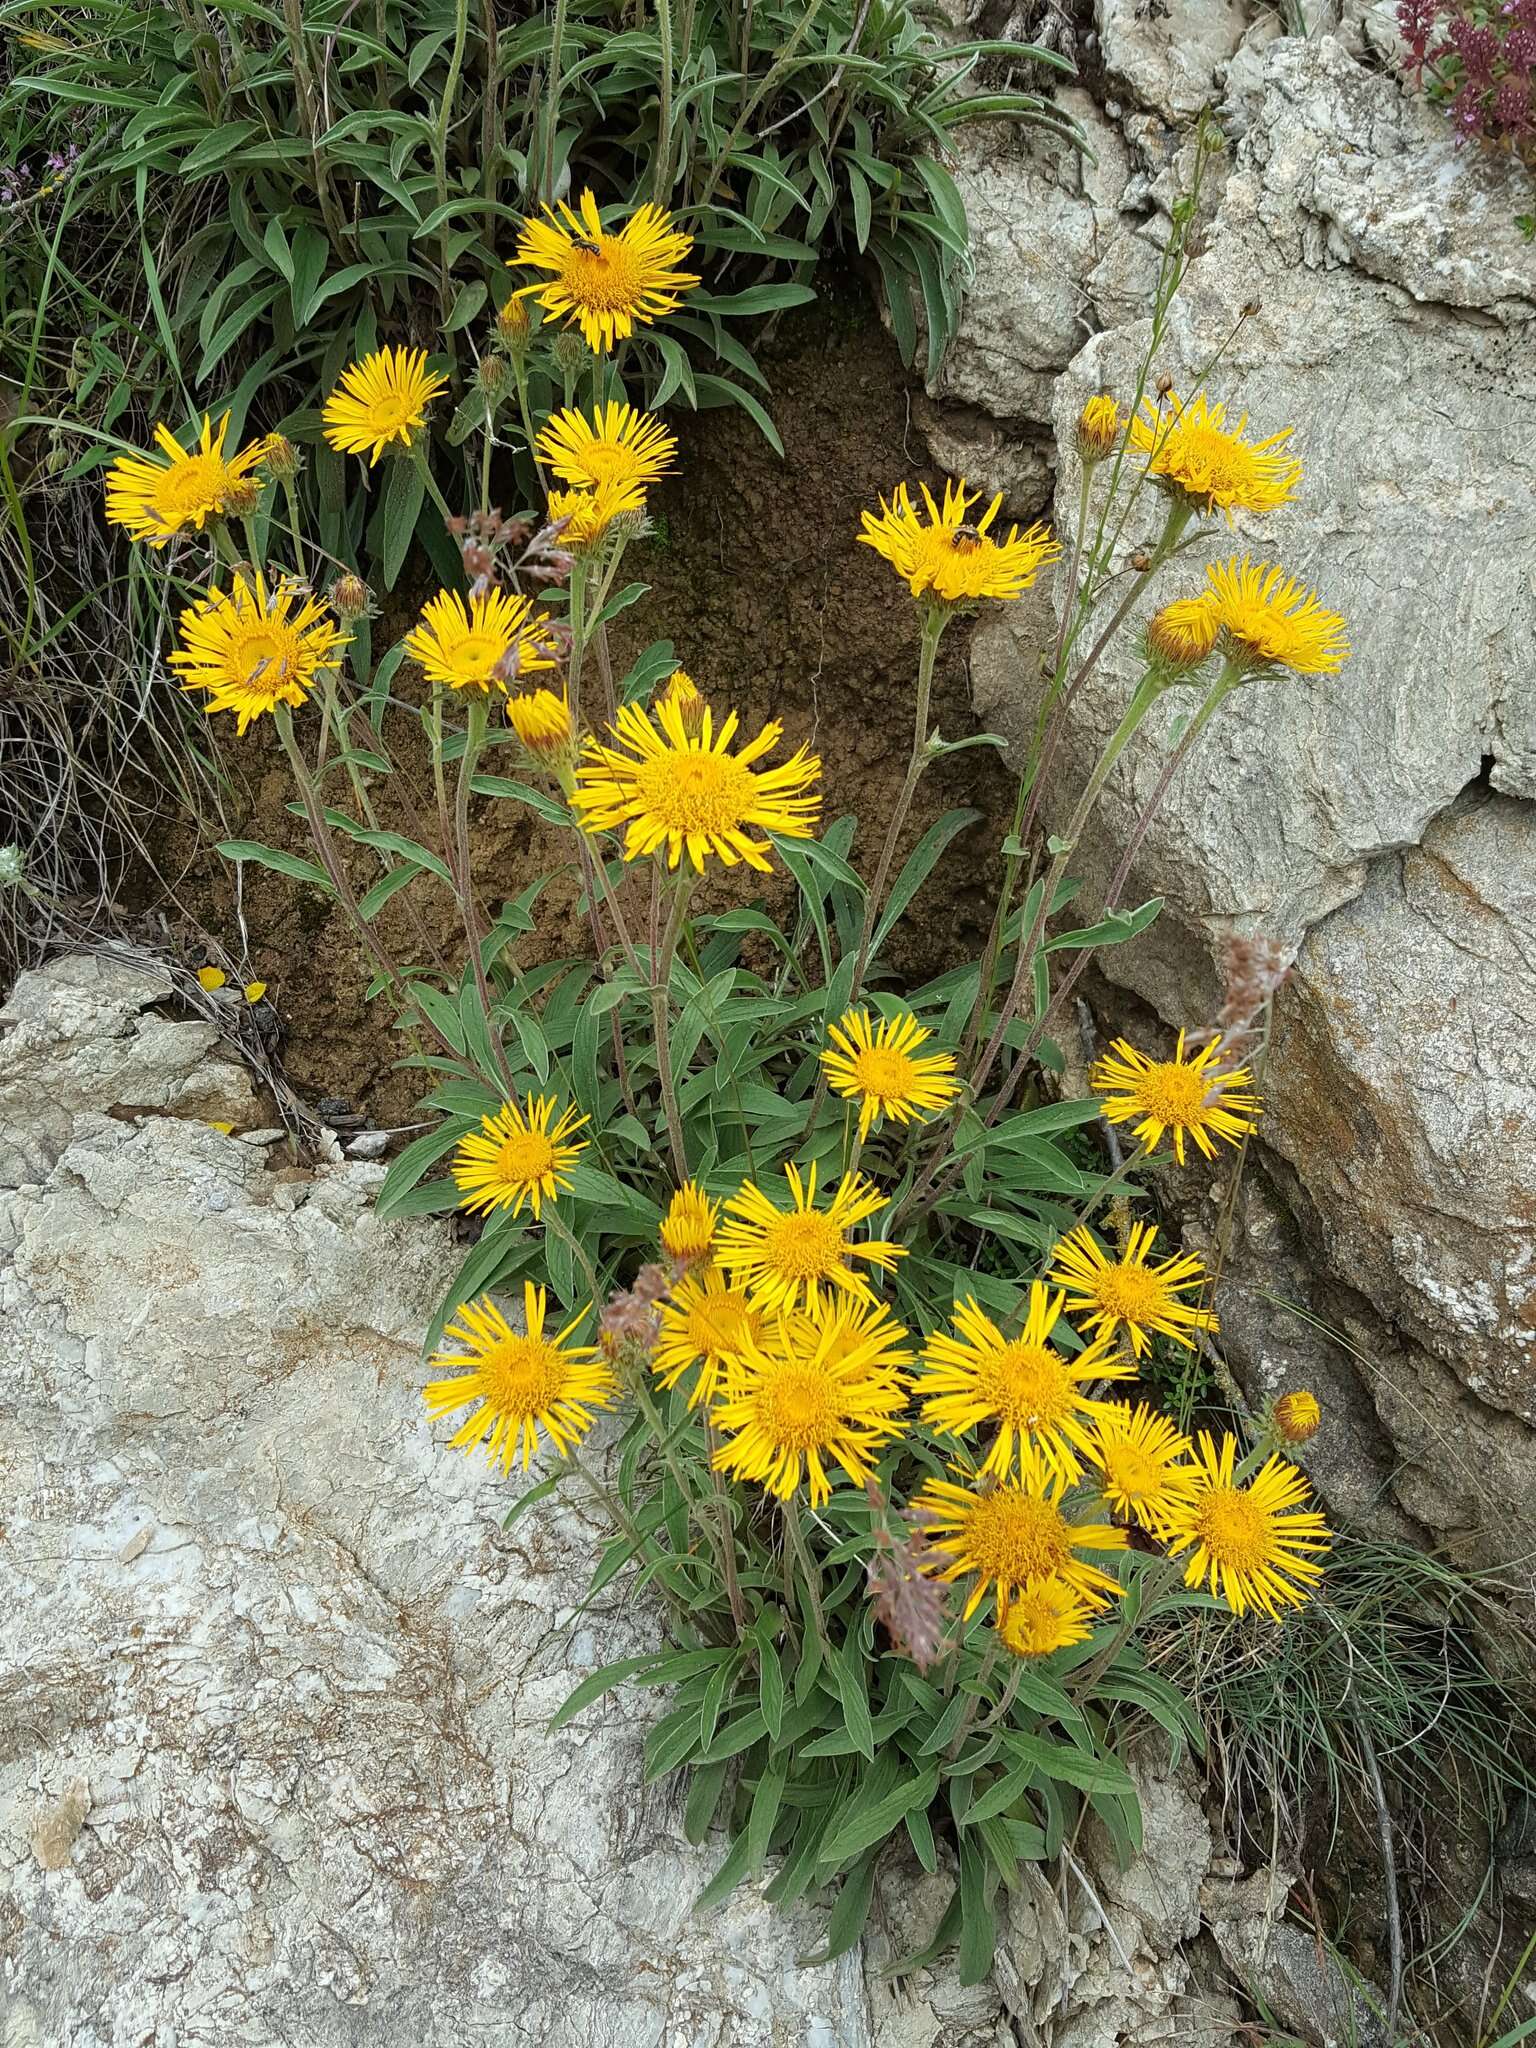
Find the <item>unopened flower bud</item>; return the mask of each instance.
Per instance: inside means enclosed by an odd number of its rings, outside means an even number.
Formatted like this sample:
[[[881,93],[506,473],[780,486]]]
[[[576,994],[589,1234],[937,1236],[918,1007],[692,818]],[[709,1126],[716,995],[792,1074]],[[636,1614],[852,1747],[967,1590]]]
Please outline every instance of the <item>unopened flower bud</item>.
[[[366,583],[354,573],[348,572],[338,578],[329,591],[329,602],[339,618],[349,623],[369,615],[372,609],[372,595]]]
[[[255,513],[261,503],[261,486],[258,480],[250,475],[231,479],[222,488],[222,511],[226,518],[249,518]]]
[[[1131,555],[1129,559],[1131,567],[1139,573],[1143,573],[1151,568],[1151,556],[1145,549],[1137,549]]]
[[[568,704],[565,699],[549,689],[539,688],[526,693],[510,696],[506,705],[506,715],[523,747],[541,761],[553,761],[569,753],[574,741],[574,732]]]
[[[1173,388],[1173,380],[1170,375],[1164,374],[1157,381],[1156,389],[1159,399],[1163,399],[1167,397]]]
[[[499,310],[496,323],[498,338],[510,352],[517,353],[526,347],[531,333],[531,321],[526,302],[522,297],[513,297]]]
[[[579,332],[573,329],[562,329],[552,345],[552,352],[557,366],[563,375],[576,376],[584,369],[590,358],[590,352],[585,341]]]
[[[489,403],[496,401],[507,387],[510,375],[505,358],[493,353],[481,357],[476,369],[476,384],[483,398]]]
[[[262,461],[271,476],[281,481],[290,480],[298,474],[301,466],[300,452],[285,435],[275,433],[268,436],[263,445]]]
[[[1120,422],[1118,406],[1112,395],[1102,393],[1087,401],[1080,414],[1076,428],[1076,445],[1080,457],[1086,465],[1102,461],[1112,454],[1118,437]]]
[[[1169,682],[1181,679],[1205,663],[1215,646],[1219,625],[1214,606],[1204,597],[1174,600],[1154,615],[1145,629],[1145,652],[1148,666]]]
[[[1321,1408],[1318,1399],[1310,1390],[1298,1389],[1281,1396],[1274,1404],[1273,1420],[1276,1433],[1288,1444],[1298,1445],[1310,1440],[1316,1433],[1321,1423]]]
[[[657,695],[656,708],[672,706],[679,712],[684,730],[692,737],[701,732],[706,705],[704,697],[686,671],[678,669],[673,671]]]

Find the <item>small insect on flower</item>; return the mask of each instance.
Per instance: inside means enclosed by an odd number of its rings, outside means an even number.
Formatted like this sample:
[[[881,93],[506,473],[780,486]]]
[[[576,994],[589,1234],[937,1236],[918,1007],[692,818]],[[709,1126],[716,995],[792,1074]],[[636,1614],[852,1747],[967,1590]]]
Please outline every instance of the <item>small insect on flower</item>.
[[[1315,1436],[1321,1424],[1322,1410],[1316,1395],[1305,1389],[1296,1389],[1281,1396],[1275,1401],[1272,1415],[1275,1431],[1285,1443],[1300,1445]]]
[[[1267,512],[1286,502],[1301,484],[1302,464],[1287,448],[1292,426],[1255,443],[1246,440],[1247,416],[1243,415],[1233,429],[1226,425],[1224,404],[1211,404],[1202,392],[1186,403],[1170,390],[1163,410],[1149,399],[1142,400],[1146,415],[1133,415],[1128,422],[1129,447],[1147,457],[1147,474],[1155,484],[1197,512],[1225,514],[1230,524],[1235,511]]]
[[[998,1623],[998,1634],[1005,1648],[1018,1658],[1040,1658],[1087,1640],[1091,1632],[1092,1608],[1068,1583],[1052,1578],[1027,1586],[1015,1594]]]
[[[610,401],[596,408],[591,417],[572,407],[552,415],[537,437],[537,449],[557,477],[584,490],[595,491],[607,486],[644,488],[671,472],[677,447],[676,439],[657,418],[626,403]]]
[[[344,371],[338,386],[326,400],[322,410],[323,435],[330,446],[340,452],[368,456],[372,467],[392,442],[411,448],[413,434],[423,427],[429,405],[447,386],[447,377],[427,371],[427,351],[387,348],[370,353]]]
[[[959,1093],[953,1053],[921,1054],[920,1049],[933,1036],[909,1011],[881,1018],[877,1026],[867,1008],[851,1009],[829,1028],[830,1047],[818,1056],[834,1092],[860,1105],[859,1134],[861,1141],[876,1121],[888,1117],[897,1124],[923,1120],[946,1107]]]
[[[226,411],[215,430],[205,413],[198,443],[191,451],[183,449],[163,423],[156,426],[154,438],[163,458],[137,454],[121,456],[111,466],[106,481],[106,518],[128,530],[132,538],[160,548],[179,533],[202,530],[208,521],[222,516],[233,487],[250,478],[264,460],[265,442],[254,442],[226,460],[224,450],[231,417]]]
[[[546,505],[546,525],[560,527],[557,539],[560,546],[577,553],[589,552],[607,537],[615,521],[623,516],[644,514],[644,491],[640,484],[612,482],[591,490],[575,488],[551,492]]]
[[[1307,1483],[1294,1466],[1272,1455],[1247,1486],[1235,1479],[1236,1440],[1228,1434],[1218,1448],[1208,1433],[1199,1433],[1192,1484],[1186,1499],[1168,1510],[1162,1531],[1172,1556],[1191,1551],[1184,1580],[1189,1586],[1207,1585],[1239,1615],[1258,1607],[1278,1621],[1283,1606],[1301,1606],[1323,1574],[1318,1558],[1330,1548],[1331,1537],[1322,1516],[1302,1506],[1308,1495]]]
[[[915,597],[953,606],[985,599],[1012,600],[1033,584],[1040,567],[1061,553],[1045,526],[1037,523],[1022,534],[1011,525],[1005,538],[994,538],[989,531],[1002,503],[1002,493],[996,494],[982,516],[973,523],[967,514],[981,494],[967,491],[963,480],[946,482],[942,507],[924,484],[921,488],[927,519],[914,507],[906,483],[898,484],[889,503],[882,498],[879,514],[863,512],[860,540],[888,560]]]
[[[529,1097],[525,1104],[505,1101],[500,1110],[483,1118],[480,1132],[463,1136],[455,1150],[452,1165],[454,1179],[465,1198],[461,1206],[471,1212],[510,1208],[515,1217],[527,1206],[538,1221],[542,1203],[571,1188],[569,1171],[589,1141],[571,1139],[590,1119],[569,1104],[556,1119],[554,1097]]]
[[[1119,438],[1121,423],[1118,405],[1114,397],[1107,393],[1102,393],[1086,401],[1076,424],[1075,439],[1080,459],[1087,465],[1104,461],[1112,454]]]
[[[691,731],[678,704],[664,701],[647,710],[635,704],[621,706],[610,731],[619,748],[588,739],[572,802],[587,833],[624,828],[624,859],[630,860],[664,851],[669,867],[676,868],[684,856],[701,874],[710,856],[731,867],[741,861],[759,872],[771,872],[770,846],[752,837],[750,827],[797,839],[812,835],[819,813],[820,797],[812,791],[821,763],[803,747],[779,767],[759,770],[752,766],[777,743],[783,728],[773,720],[735,754],[729,751],[740,721],[732,711],[717,728],[707,707],[696,730]]]
[[[303,589],[282,581],[270,587],[258,570],[249,582],[237,572],[227,593],[214,590],[181,613],[178,644],[168,659],[184,690],[206,692],[206,712],[234,711],[240,736],[254,720],[278,706],[301,707],[322,671],[336,668],[347,640],[320,602]]]
[[[1325,609],[1313,594],[1287,576],[1280,567],[1234,557],[1225,563],[1207,564],[1208,594],[1224,654],[1247,675],[1280,669],[1304,676],[1336,673],[1351,654],[1343,617]]]
[[[499,673],[514,655],[518,674],[554,668],[553,624],[546,614],[534,611],[530,599],[493,588],[466,600],[460,593],[441,590],[423,607],[420,622],[406,637],[405,648],[432,683],[454,689],[504,687]]]
[[[578,213],[562,200],[557,211],[545,204],[542,219],[525,218],[510,267],[522,265],[552,273],[546,281],[521,287],[515,297],[533,296],[546,313],[577,324],[593,353],[602,353],[633,333],[636,323],[650,323],[677,309],[683,294],[700,284],[699,277],[678,268],[692,246],[691,238],[674,227],[668,213],[653,204],[644,204],[615,234],[604,229],[594,193],[589,188],[581,196]]]
[[[1094,1064],[1089,1078],[1094,1091],[1103,1097],[1103,1114],[1115,1125],[1136,1119],[1134,1135],[1147,1152],[1155,1150],[1165,1132],[1171,1132],[1177,1163],[1184,1165],[1186,1140],[1192,1142],[1208,1159],[1215,1156],[1213,1137],[1235,1145],[1256,1129],[1262,1101],[1251,1090],[1252,1076],[1244,1066],[1231,1071],[1218,1070],[1219,1047],[1209,1044],[1185,1059],[1185,1034],[1181,1031],[1173,1060],[1155,1062],[1120,1038]]]
[[[867,1279],[855,1262],[887,1271],[905,1254],[905,1248],[884,1240],[855,1241],[852,1232],[887,1205],[889,1197],[857,1173],[842,1178],[826,1210],[816,1209],[817,1169],[813,1162],[804,1177],[793,1163],[783,1168],[792,1207],[783,1211],[751,1180],[725,1206],[727,1219],[718,1229],[715,1256],[720,1267],[749,1293],[756,1304],[771,1311],[816,1305],[824,1293],[843,1293],[866,1301],[873,1298]]]
[[[929,1536],[935,1571],[947,1582],[974,1575],[963,1614],[968,1621],[992,1589],[1000,1622],[1019,1593],[1048,1581],[1060,1582],[1090,1607],[1101,1607],[1122,1592],[1118,1581],[1081,1552],[1108,1553],[1126,1549],[1126,1531],[1105,1523],[1080,1522],[1061,1508],[1067,1482],[1058,1474],[1053,1478],[1033,1453],[1025,1456],[1019,1481],[969,1488],[941,1480],[929,1480],[912,1504],[912,1513]]]
[[[489,1296],[461,1305],[443,1333],[463,1350],[435,1352],[429,1363],[445,1375],[426,1384],[423,1395],[434,1422],[468,1405],[472,1411],[448,1445],[469,1453],[484,1441],[488,1465],[509,1473],[519,1453],[526,1472],[542,1432],[564,1457],[592,1427],[594,1411],[611,1406],[619,1390],[615,1378],[594,1347],[568,1342],[582,1319],[579,1315],[556,1335],[545,1335],[547,1297],[544,1288],[524,1282],[524,1332],[515,1332]]]
[[[670,1298],[661,1311],[659,1333],[651,1365],[662,1385],[669,1390],[695,1365],[699,1369],[688,1395],[689,1408],[711,1404],[723,1390],[731,1363],[739,1357],[748,1341],[763,1342],[768,1318],[753,1306],[745,1292],[732,1286],[714,1267],[705,1267],[684,1275],[671,1287]]]
[[[697,1183],[690,1180],[672,1195],[659,1232],[661,1246],[676,1267],[682,1270],[709,1260],[713,1248],[720,1207],[719,1201],[711,1201]]]
[[[1064,1290],[1068,1314],[1082,1318],[1082,1328],[1110,1336],[1123,1327],[1137,1359],[1147,1354],[1153,1333],[1161,1334],[1190,1349],[1192,1330],[1216,1330],[1217,1317],[1180,1297],[1201,1291],[1208,1278],[1199,1259],[1183,1253],[1153,1265],[1150,1256],[1158,1234],[1157,1226],[1132,1225],[1123,1255],[1113,1261],[1085,1225],[1057,1241],[1048,1278]]]
[[[1143,1403],[1133,1408],[1125,1402],[1110,1404],[1100,1421],[1089,1455],[1101,1471],[1101,1491],[1110,1508],[1127,1521],[1153,1532],[1160,1531],[1169,1509],[1186,1498],[1194,1481],[1191,1468],[1184,1462],[1192,1450],[1188,1440],[1168,1417]]]
[[[805,1475],[811,1507],[820,1507],[831,1495],[827,1464],[836,1464],[858,1487],[866,1485],[886,1444],[901,1433],[907,1396],[905,1377],[892,1363],[887,1325],[866,1332],[862,1303],[820,1303],[809,1316],[779,1316],[759,1344],[747,1337],[711,1419],[724,1440],[713,1457],[714,1468],[759,1484],[780,1499],[792,1498]]]
[[[996,1432],[981,1469],[1006,1478],[1020,1462],[1038,1461],[1042,1469],[1072,1483],[1081,1478],[1084,1456],[1092,1457],[1095,1428],[1107,1405],[1083,1391],[1093,1380],[1130,1378],[1134,1369],[1112,1353],[1108,1336],[1100,1337],[1069,1359],[1049,1342],[1062,1311],[1062,1297],[1038,1281],[1031,1284],[1027,1311],[1020,1334],[1010,1340],[969,1296],[956,1305],[953,1316],[955,1335],[937,1332],[927,1338],[918,1388],[924,1422],[941,1435],[965,1435],[980,1425],[995,1425]]]

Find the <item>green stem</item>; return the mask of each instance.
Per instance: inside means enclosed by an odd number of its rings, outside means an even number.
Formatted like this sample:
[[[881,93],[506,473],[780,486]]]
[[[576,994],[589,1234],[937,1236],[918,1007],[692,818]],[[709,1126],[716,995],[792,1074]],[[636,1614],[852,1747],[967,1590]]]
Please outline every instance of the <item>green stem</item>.
[[[653,184],[653,198],[656,205],[665,207],[670,192],[671,180],[672,139],[671,135],[674,82],[674,50],[670,0],[656,0],[658,38],[660,47],[657,145]]]
[[[563,86],[562,72],[564,35],[567,15],[567,0],[555,0],[549,61],[549,79],[546,97],[544,137],[542,190],[545,201],[553,205],[555,194],[555,156],[559,115]]]
[[[671,971],[691,889],[691,875],[685,870],[678,878],[659,956],[652,964],[651,1011],[659,1081],[676,1185],[680,1187],[688,1180],[687,1160],[672,1067],[670,1041],[670,983]]]
[[[573,558],[568,590],[568,622],[571,634],[571,649],[568,664],[568,694],[573,729],[580,731],[582,674],[586,632],[586,563],[580,555]]]
[[[447,144],[463,65],[468,23],[469,0],[456,0],[454,39],[435,128],[433,148],[438,208],[447,208],[449,197],[447,179]],[[451,288],[450,264],[451,222],[445,218],[439,231],[440,295],[441,317],[446,318],[451,310],[449,299]]]
[[[495,1018],[484,958],[481,920],[472,877],[468,815],[474,768],[484,743],[489,705],[483,696],[469,702],[464,749],[460,762],[455,805],[452,868],[477,994],[496,1071],[487,1078],[510,1098],[515,1085]]]

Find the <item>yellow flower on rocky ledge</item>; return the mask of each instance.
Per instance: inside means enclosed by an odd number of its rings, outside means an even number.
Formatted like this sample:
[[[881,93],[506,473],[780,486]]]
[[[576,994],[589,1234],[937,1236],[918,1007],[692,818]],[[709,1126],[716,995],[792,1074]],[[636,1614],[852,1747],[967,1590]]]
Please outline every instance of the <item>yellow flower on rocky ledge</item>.
[[[441,590],[423,607],[420,622],[406,637],[405,648],[432,683],[457,690],[505,688],[508,677],[555,667],[551,622],[546,614],[534,611],[531,600],[496,588],[465,599],[460,593]]]
[[[227,593],[215,590],[182,612],[178,644],[167,659],[185,690],[206,692],[208,714],[229,710],[236,714],[238,734],[243,735],[252,721],[283,704],[293,708],[304,704],[321,671],[336,668],[347,640],[321,603],[303,587],[281,581],[270,587],[258,569],[249,582],[237,571]]]
[[[946,482],[942,506],[936,503],[926,484],[921,489],[927,520],[914,506],[906,483],[898,484],[889,503],[882,499],[879,515],[864,511],[860,541],[874,548],[907,583],[914,597],[952,605],[987,599],[1012,600],[1032,585],[1041,566],[1060,555],[1060,547],[1041,523],[1021,534],[1015,524],[1001,540],[989,533],[1002,503],[1002,493],[996,494],[981,517],[972,523],[967,514],[982,494],[968,491],[963,480]]]
[[[1316,1434],[1321,1423],[1322,1411],[1316,1395],[1309,1390],[1297,1389],[1280,1396],[1274,1403],[1273,1420],[1276,1433],[1288,1444],[1297,1445],[1307,1442]]]
[[[1161,672],[1167,680],[1181,677],[1204,664],[1215,647],[1220,625],[1209,594],[1195,598],[1174,600],[1161,608],[1149,621],[1146,630],[1146,656],[1149,666]]]
[[[829,1031],[831,1047],[818,1056],[834,1092],[860,1105],[859,1136],[863,1140],[876,1120],[887,1117],[898,1123],[924,1120],[924,1114],[943,1110],[959,1093],[953,1053],[921,1054],[920,1048],[933,1036],[909,1011],[881,1018],[877,1026],[866,1008],[849,1010]]]
[[[376,465],[385,448],[397,440],[409,450],[413,434],[424,425],[428,406],[447,386],[447,377],[427,371],[427,351],[387,348],[370,353],[344,371],[337,387],[326,400],[321,413],[326,443],[341,453],[369,456],[370,466]]]
[[[1092,1065],[1090,1084],[1103,1098],[1102,1113],[1115,1124],[1137,1119],[1134,1135],[1148,1153],[1156,1148],[1165,1132],[1171,1132],[1177,1163],[1184,1165],[1186,1140],[1191,1142],[1208,1158],[1215,1156],[1213,1137],[1235,1145],[1256,1129],[1261,1099],[1251,1091],[1252,1076],[1245,1067],[1227,1071],[1216,1066],[1221,1050],[1214,1042],[1185,1059],[1185,1034],[1181,1031],[1173,1060],[1155,1062],[1120,1038]]]
[[[1109,393],[1101,393],[1089,399],[1083,406],[1075,428],[1075,439],[1079,456],[1085,464],[1094,464],[1107,459],[1113,452],[1119,436],[1121,421],[1117,401]]]
[[[1032,1452],[1024,1460],[1021,1482],[968,1488],[943,1480],[929,1480],[910,1506],[912,1518],[928,1537],[931,1562],[925,1567],[947,1582],[974,1574],[963,1615],[967,1621],[993,1588],[999,1622],[1020,1592],[1046,1582],[1059,1582],[1088,1605],[1098,1607],[1122,1592],[1118,1581],[1081,1552],[1109,1553],[1126,1549],[1127,1532],[1108,1523],[1078,1522],[1060,1506],[1067,1482],[1058,1474],[1054,1479]]]
[[[753,765],[778,742],[783,728],[773,720],[735,754],[729,751],[740,721],[732,711],[717,729],[707,707],[694,729],[677,703],[664,700],[648,710],[633,704],[621,706],[610,731],[619,748],[588,739],[572,802],[587,833],[623,829],[626,861],[662,851],[673,869],[685,857],[701,874],[710,856],[731,867],[741,861],[759,872],[770,872],[769,846],[751,836],[749,827],[797,839],[811,836],[819,813],[819,796],[811,792],[820,772],[820,761],[801,747],[785,764],[760,771]]]
[[[591,417],[572,407],[553,414],[537,437],[537,449],[557,477],[584,490],[596,490],[606,485],[646,487],[671,471],[677,447],[676,439],[657,418],[625,403],[611,401],[596,408]]]
[[[434,1421],[469,1405],[472,1411],[448,1445],[469,1453],[484,1441],[488,1464],[508,1473],[518,1456],[526,1472],[542,1431],[564,1457],[592,1427],[593,1411],[611,1406],[619,1390],[617,1381],[594,1347],[568,1342],[582,1318],[578,1316],[555,1336],[545,1335],[547,1297],[544,1288],[524,1282],[524,1332],[514,1331],[489,1296],[461,1306],[443,1334],[464,1348],[457,1352],[437,1352],[429,1362],[446,1375],[428,1383],[423,1394]]]
[[[825,1210],[816,1208],[817,1168],[814,1161],[804,1176],[794,1163],[783,1168],[792,1207],[782,1210],[751,1180],[725,1205],[727,1218],[717,1233],[715,1256],[720,1267],[747,1291],[756,1305],[772,1311],[815,1306],[823,1295],[841,1293],[866,1301],[872,1298],[868,1282],[855,1261],[887,1271],[906,1250],[886,1240],[856,1240],[851,1233],[887,1205],[889,1197],[858,1173],[843,1177]]]
[[[683,294],[699,284],[699,277],[678,268],[692,246],[691,237],[675,228],[667,212],[647,202],[616,233],[605,230],[593,191],[583,191],[577,212],[562,200],[557,210],[545,204],[542,218],[525,218],[510,267],[521,265],[553,273],[547,280],[519,288],[514,297],[533,296],[547,313],[579,325],[590,349],[601,354],[632,333],[637,323],[651,323],[677,308]]]
[[[125,527],[132,538],[159,549],[181,532],[201,531],[208,521],[220,517],[235,486],[251,487],[251,474],[263,461],[265,442],[254,442],[227,459],[223,455],[231,417],[226,411],[215,430],[205,413],[198,443],[191,451],[184,449],[163,423],[153,431],[161,456],[134,454],[120,456],[111,466],[106,479],[106,516],[109,522]]]
[[[1040,1658],[1089,1639],[1092,1610],[1078,1592],[1061,1580],[1049,1579],[1027,1586],[1015,1594],[998,1624],[998,1634],[1006,1650],[1020,1658]]]
[[[1278,1621],[1284,1606],[1302,1606],[1324,1571],[1318,1559],[1332,1544],[1323,1516],[1302,1507],[1308,1496],[1307,1483],[1294,1466],[1272,1455],[1248,1485],[1240,1484],[1235,1473],[1236,1440],[1228,1434],[1218,1448],[1204,1431],[1198,1439],[1188,1497],[1167,1512],[1162,1530],[1172,1556],[1191,1551],[1184,1581],[1190,1586],[1207,1585],[1239,1615],[1258,1607]]]
[[[1233,557],[1225,563],[1207,564],[1210,603],[1223,653],[1246,675],[1280,668],[1304,676],[1336,673],[1351,654],[1343,617],[1325,609],[1314,595],[1285,574],[1281,567]]]
[[[1150,398],[1142,400],[1146,415],[1133,415],[1128,422],[1129,447],[1148,458],[1147,473],[1154,483],[1191,509],[1205,514],[1224,513],[1230,524],[1236,511],[1267,512],[1286,502],[1298,488],[1302,475],[1302,463],[1286,449],[1292,426],[1257,442],[1246,440],[1247,414],[1229,429],[1223,403],[1210,404],[1203,392],[1186,403],[1170,391],[1161,410]]]
[[[1160,1531],[1169,1509],[1186,1498],[1194,1481],[1191,1470],[1184,1462],[1192,1450],[1188,1439],[1166,1415],[1142,1403],[1133,1408],[1126,1402],[1111,1403],[1102,1417],[1089,1455],[1101,1471],[1100,1490],[1114,1512],[1150,1531]]]
[[[1083,1329],[1111,1336],[1123,1326],[1138,1359],[1149,1350],[1152,1333],[1161,1334],[1190,1349],[1190,1331],[1217,1329],[1216,1316],[1180,1298],[1205,1286],[1207,1276],[1199,1259],[1182,1253],[1154,1265],[1150,1256],[1158,1234],[1156,1225],[1132,1225],[1123,1254],[1111,1260],[1093,1234],[1083,1225],[1067,1234],[1055,1245],[1048,1279],[1065,1290],[1067,1313],[1081,1318]]]
[[[923,1349],[924,1372],[918,1386],[924,1422],[940,1435],[965,1435],[980,1425],[995,1424],[996,1434],[980,1469],[1006,1478],[1018,1463],[1036,1459],[1047,1472],[1073,1482],[1082,1475],[1084,1455],[1091,1457],[1095,1428],[1107,1405],[1083,1391],[1092,1381],[1132,1377],[1133,1367],[1113,1354],[1107,1337],[1101,1337],[1070,1358],[1054,1348],[1049,1338],[1062,1313],[1062,1297],[1038,1281],[1031,1284],[1027,1312],[1018,1335],[1009,1339],[972,1297],[958,1302],[953,1313],[954,1334],[934,1332]]]
[[[509,1208],[516,1217],[526,1205],[538,1221],[542,1203],[571,1188],[568,1172],[588,1143],[571,1139],[590,1119],[570,1104],[555,1118],[555,1098],[530,1096],[524,1104],[509,1100],[494,1114],[483,1117],[480,1132],[466,1134],[455,1149],[452,1166],[454,1180],[465,1198],[461,1206],[472,1213]]]
[[[204,991],[212,993],[223,987],[228,979],[225,972],[218,967],[209,965],[198,969],[196,978]]]

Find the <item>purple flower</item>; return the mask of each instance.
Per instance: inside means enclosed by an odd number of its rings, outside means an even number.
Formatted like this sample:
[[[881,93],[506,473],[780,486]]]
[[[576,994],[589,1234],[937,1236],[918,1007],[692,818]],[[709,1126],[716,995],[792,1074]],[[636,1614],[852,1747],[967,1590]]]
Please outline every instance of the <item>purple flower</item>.
[[[1526,132],[1532,127],[1530,83],[1526,77],[1510,75],[1501,82],[1494,95],[1493,114],[1497,129],[1510,135]]]
[[[1500,53],[1500,39],[1491,28],[1477,26],[1463,19],[1453,22],[1447,29],[1448,40],[1461,61],[1467,80],[1483,86],[1491,83],[1494,63]]]

